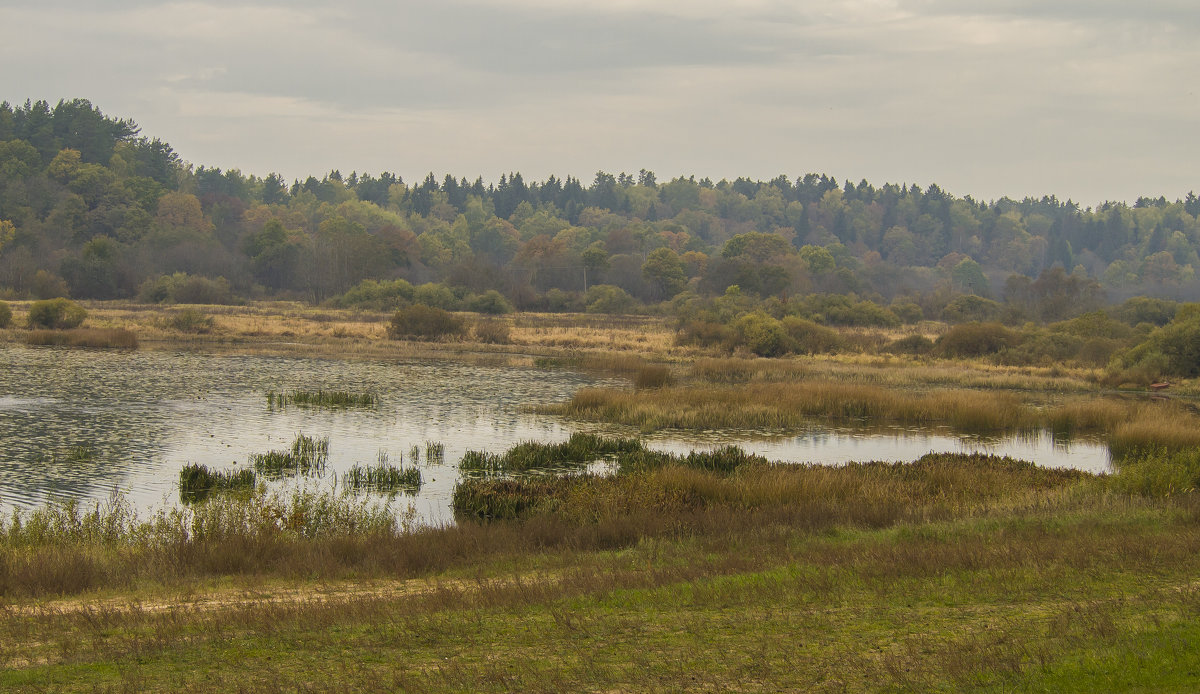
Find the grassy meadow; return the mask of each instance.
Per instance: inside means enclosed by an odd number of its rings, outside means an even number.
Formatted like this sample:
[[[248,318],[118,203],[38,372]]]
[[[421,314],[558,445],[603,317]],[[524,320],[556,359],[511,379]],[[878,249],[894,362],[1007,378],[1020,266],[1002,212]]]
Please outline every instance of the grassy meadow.
[[[1200,417],[1187,396],[1158,401],[1140,392],[1113,392],[1098,368],[1000,366],[988,361],[851,353],[774,360],[675,345],[671,322],[655,317],[505,315],[506,339],[422,343],[386,339],[388,315],[285,304],[188,308],[89,303],[90,328],[136,334],[137,348],[316,354],[346,358],[436,357],[585,370],[627,378],[627,388],[584,389],[553,411],[567,419],[614,422],[642,429],[791,428],[815,422],[905,425],[986,434],[1046,429],[1103,438],[1114,453],[1114,473],[1095,475],[987,455],[933,454],[902,464],[865,461],[838,467],[776,464],[732,447],[680,456],[649,451],[639,441],[578,434],[563,444],[529,443],[446,461],[440,443],[425,446],[426,460],[458,464],[465,473],[452,492],[456,523],[418,527],[405,496],[354,493],[366,489],[403,491],[423,484],[415,467],[358,465],[337,489],[284,493],[254,485],[258,479],[321,469],[329,440],[299,436],[289,449],[265,452],[236,478],[196,466],[180,475],[194,502],[143,517],[118,497],[94,508],[68,503],[0,518],[0,691],[79,691],[898,691],[1193,691],[1200,663]],[[373,394],[299,391],[266,395],[273,407],[370,408]],[[585,472],[596,458],[614,462],[611,476]],[[0,331],[0,339],[20,344],[26,330]],[[1182,381],[1172,392],[1194,394],[1196,384]]]

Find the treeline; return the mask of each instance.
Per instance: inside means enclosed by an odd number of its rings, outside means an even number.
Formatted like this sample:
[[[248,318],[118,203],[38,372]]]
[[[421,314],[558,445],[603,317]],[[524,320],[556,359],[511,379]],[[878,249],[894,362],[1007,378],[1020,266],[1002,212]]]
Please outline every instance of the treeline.
[[[339,302],[352,288],[370,304],[374,293],[452,292],[440,302],[463,308],[485,296],[491,304],[543,310],[630,310],[683,296],[722,297],[731,286],[751,297],[830,304],[830,310],[806,308],[803,315],[825,318],[839,311],[835,295],[865,311],[868,303],[891,313],[876,320],[981,316],[1009,320],[1059,321],[1135,294],[1194,301],[1200,294],[1195,268],[1200,264],[1200,200],[1139,199],[1133,206],[1110,202],[1091,210],[1053,197],[985,202],[950,195],[937,186],[854,184],[815,174],[767,181],[679,178],[661,183],[651,171],[528,182],[517,172],[492,183],[447,175],[410,183],[393,174],[331,173],[298,181],[188,165],[165,142],[141,136],[134,121],[109,118],[85,100],[0,105],[0,291],[11,297],[140,298],[152,301],[225,301],[270,297]]]

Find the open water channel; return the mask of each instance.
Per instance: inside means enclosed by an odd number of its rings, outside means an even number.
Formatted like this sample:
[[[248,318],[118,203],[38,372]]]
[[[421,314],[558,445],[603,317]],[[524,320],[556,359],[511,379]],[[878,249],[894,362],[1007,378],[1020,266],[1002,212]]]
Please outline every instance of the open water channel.
[[[356,463],[374,464],[384,452],[392,465],[412,465],[411,448],[417,445],[424,486],[411,500],[419,517],[430,523],[451,522],[450,497],[458,476],[457,463],[467,449],[500,452],[521,441],[563,441],[574,431],[635,435],[632,430],[575,422],[524,411],[528,406],[565,401],[580,387],[591,385],[629,386],[627,380],[603,379],[578,372],[426,360],[394,362],[156,352],[110,352],[14,347],[0,348],[0,513],[68,499],[103,500],[117,491],[143,510],[178,503],[178,473],[190,461],[225,470],[246,466],[249,455],[288,447],[297,433],[329,437],[329,474],[323,484]],[[930,451],[978,451],[1009,455],[1042,465],[1105,472],[1111,467],[1107,447],[1096,441],[1055,442],[1048,434],[984,440],[934,432],[897,429],[871,430],[815,428],[800,432],[664,432],[645,437],[650,448],[680,452],[732,443],[773,460],[833,464],[870,460],[911,461]],[[376,407],[343,409],[269,408],[266,393],[296,390],[371,392],[380,398]],[[425,443],[440,442],[445,448],[443,463],[426,460]],[[95,452],[88,460],[71,460],[68,452],[78,446]]]

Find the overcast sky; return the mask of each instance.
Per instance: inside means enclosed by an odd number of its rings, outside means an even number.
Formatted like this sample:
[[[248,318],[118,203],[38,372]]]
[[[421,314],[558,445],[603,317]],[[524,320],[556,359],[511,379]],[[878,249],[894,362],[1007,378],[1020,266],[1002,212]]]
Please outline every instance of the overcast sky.
[[[263,175],[275,170],[289,179],[330,171],[394,171],[410,181],[433,171],[494,181],[505,171],[521,171],[527,179],[574,175],[589,183],[596,172],[654,170],[661,180],[682,174],[715,179],[825,173],[855,181],[937,183],[952,193],[986,199],[1052,194],[1088,205],[1146,194],[1174,199],[1200,187],[1200,101],[1196,86],[1200,57],[1200,12],[1194,0],[741,0],[426,0],[422,2],[276,0],[178,2],[53,0],[0,2],[0,100],[87,98],[108,115],[133,118],[147,135],[165,139],[189,162]]]

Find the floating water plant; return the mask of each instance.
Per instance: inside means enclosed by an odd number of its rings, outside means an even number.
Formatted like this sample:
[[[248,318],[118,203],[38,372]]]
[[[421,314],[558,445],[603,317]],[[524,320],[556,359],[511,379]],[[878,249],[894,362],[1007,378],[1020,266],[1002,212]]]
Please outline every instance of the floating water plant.
[[[277,477],[301,475],[322,475],[328,460],[329,437],[317,438],[298,434],[289,451],[271,451],[261,454],[252,454],[249,459],[255,471],[269,477]]]
[[[368,392],[332,391],[320,390],[312,391],[295,390],[288,392],[282,392],[268,391],[267,396],[268,408],[273,409],[283,409],[290,405],[309,408],[326,408],[330,409],[363,407],[367,408],[376,406],[379,401],[377,396]]]
[[[186,503],[194,503],[204,500],[210,493],[233,490],[252,490],[256,482],[256,474],[254,470],[248,469],[221,471],[215,471],[202,464],[189,463],[181,469],[179,478],[180,498]]]
[[[395,467],[383,461],[372,466],[357,464],[351,467],[341,478],[343,488],[356,491],[372,491],[388,493],[402,491],[411,495],[419,491],[422,481],[420,470],[414,467]]]

